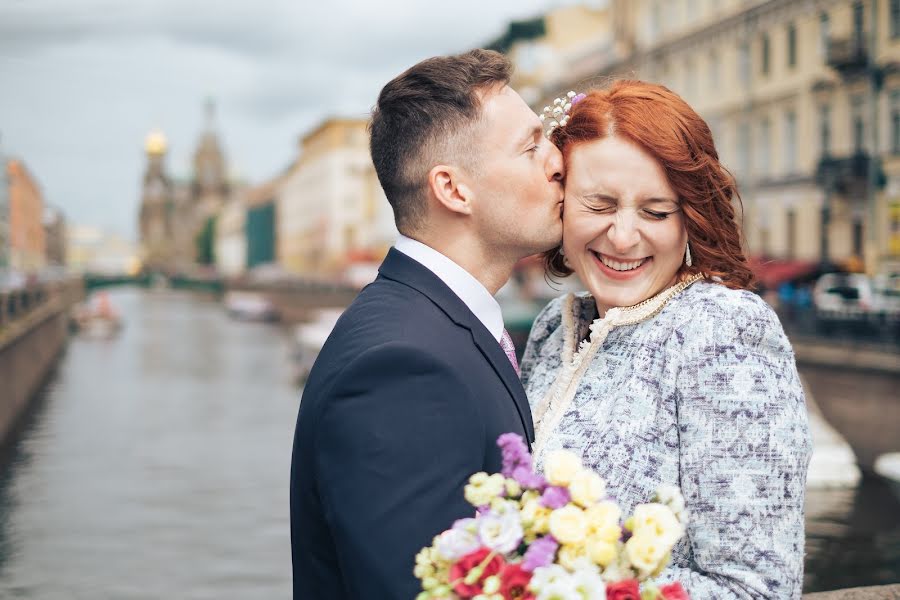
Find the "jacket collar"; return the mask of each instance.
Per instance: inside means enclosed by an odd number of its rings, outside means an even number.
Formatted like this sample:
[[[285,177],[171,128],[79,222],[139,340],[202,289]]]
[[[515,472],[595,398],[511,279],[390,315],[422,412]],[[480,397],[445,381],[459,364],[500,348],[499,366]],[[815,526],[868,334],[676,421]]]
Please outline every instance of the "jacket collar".
[[[531,413],[524,389],[516,373],[498,342],[458,296],[439,278],[423,265],[395,249],[391,248],[379,269],[380,276],[408,286],[418,291],[427,297],[437,306],[457,325],[470,331],[475,344],[501,379],[512,397],[530,442],[534,442],[534,432]]]

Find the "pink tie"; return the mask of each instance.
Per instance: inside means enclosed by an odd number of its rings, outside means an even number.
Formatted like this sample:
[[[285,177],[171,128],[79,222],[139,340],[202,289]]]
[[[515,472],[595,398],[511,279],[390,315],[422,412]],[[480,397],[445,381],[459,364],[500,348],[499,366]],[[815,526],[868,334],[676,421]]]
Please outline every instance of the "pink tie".
[[[516,355],[516,349],[508,331],[504,329],[500,342],[502,348],[517,374],[520,373]]]

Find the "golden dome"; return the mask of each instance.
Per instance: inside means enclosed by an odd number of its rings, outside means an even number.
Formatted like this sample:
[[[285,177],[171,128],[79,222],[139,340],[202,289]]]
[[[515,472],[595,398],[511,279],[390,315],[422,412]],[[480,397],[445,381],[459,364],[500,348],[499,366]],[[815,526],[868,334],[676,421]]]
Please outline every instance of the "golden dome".
[[[160,130],[155,130],[148,134],[145,140],[145,150],[148,154],[159,155],[165,154],[167,149],[167,140],[164,134]]]

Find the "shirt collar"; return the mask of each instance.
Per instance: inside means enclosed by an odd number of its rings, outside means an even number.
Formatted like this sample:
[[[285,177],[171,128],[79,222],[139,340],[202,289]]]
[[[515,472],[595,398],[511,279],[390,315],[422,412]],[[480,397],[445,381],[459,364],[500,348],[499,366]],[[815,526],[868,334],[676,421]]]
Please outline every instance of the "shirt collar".
[[[503,334],[504,326],[501,308],[496,300],[474,276],[449,258],[429,246],[401,234],[393,247],[399,251],[426,267],[440,279],[459,297],[486,328],[499,342]]]

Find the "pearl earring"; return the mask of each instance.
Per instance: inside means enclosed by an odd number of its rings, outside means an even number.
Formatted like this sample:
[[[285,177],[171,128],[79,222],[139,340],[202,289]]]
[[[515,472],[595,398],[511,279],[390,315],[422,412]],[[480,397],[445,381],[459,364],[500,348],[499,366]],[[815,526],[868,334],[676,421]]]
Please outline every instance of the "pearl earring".
[[[689,243],[690,242],[686,243],[685,262],[686,266],[691,267],[693,263],[691,254],[690,249]]]

